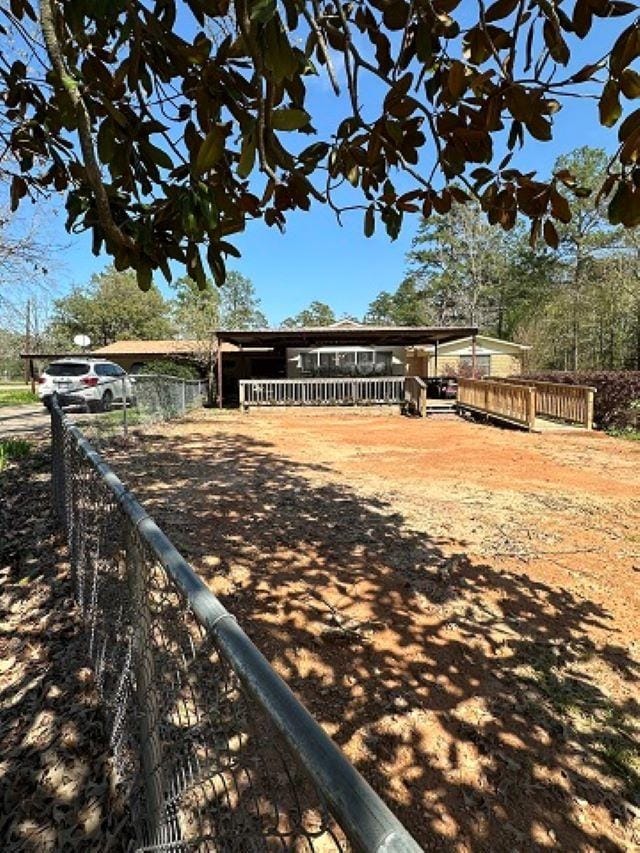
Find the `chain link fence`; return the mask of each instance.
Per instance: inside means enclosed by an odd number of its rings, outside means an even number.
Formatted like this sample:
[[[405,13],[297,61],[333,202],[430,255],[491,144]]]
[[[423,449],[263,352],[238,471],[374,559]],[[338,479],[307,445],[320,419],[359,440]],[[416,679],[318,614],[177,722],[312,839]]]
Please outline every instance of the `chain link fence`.
[[[118,781],[129,804],[135,834],[130,850],[143,851],[319,851],[420,851],[418,845],[298,701],[237,624],[78,429],[70,422],[54,400],[51,409],[54,506],[67,533],[78,604],[86,620],[89,650],[106,715]]]
[[[88,414],[80,412],[74,418],[88,437],[96,443],[118,435],[126,436],[130,428],[168,420],[172,418],[179,417],[204,404],[207,393],[207,384],[205,380],[189,380],[161,374],[136,374],[115,382],[107,383],[112,396],[107,410]]]

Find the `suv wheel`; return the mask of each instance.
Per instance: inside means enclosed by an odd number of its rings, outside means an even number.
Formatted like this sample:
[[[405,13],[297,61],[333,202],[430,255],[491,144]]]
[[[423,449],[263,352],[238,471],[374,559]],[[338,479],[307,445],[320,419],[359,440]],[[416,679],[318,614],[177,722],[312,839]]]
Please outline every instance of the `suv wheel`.
[[[102,411],[107,412],[111,410],[113,402],[113,395],[110,390],[106,390],[102,397],[102,406],[101,404]]]

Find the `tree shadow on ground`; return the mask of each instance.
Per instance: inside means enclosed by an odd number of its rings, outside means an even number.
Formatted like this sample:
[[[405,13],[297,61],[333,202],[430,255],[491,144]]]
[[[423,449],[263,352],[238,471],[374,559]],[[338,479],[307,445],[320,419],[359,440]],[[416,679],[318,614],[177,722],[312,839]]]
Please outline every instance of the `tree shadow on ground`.
[[[319,465],[296,463],[273,452],[272,445],[242,436],[197,434],[176,443],[161,434],[146,436],[109,454],[115,467],[321,723],[427,850],[619,850],[632,843],[639,796],[633,737],[640,710],[633,691],[639,671],[623,644],[601,639],[616,634],[608,612],[594,603],[521,574],[470,560],[456,541],[434,538],[409,528],[402,516],[383,500],[365,498]],[[602,684],[613,677],[621,686],[614,697]]]
[[[74,600],[66,550],[51,507],[50,456],[42,446],[0,474],[0,660],[3,664],[0,673],[0,849],[17,853],[41,853],[45,851],[125,851],[131,834],[127,813],[113,785],[113,775],[103,713],[89,666],[86,639]]]

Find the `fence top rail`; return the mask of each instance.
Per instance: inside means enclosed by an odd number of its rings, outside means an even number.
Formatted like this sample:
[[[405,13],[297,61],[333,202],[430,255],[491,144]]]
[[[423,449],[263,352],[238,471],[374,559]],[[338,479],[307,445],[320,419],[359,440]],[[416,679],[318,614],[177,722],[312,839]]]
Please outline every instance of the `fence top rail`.
[[[543,380],[537,380],[518,377],[488,377],[485,381],[492,381],[497,383],[510,384],[525,384],[534,387],[543,387],[556,388],[564,390],[573,390],[597,392],[597,388],[593,386],[573,384],[572,383],[554,382]]]
[[[533,385],[524,383],[506,382],[501,382],[496,380],[481,378],[483,379],[459,378],[458,383],[459,387],[481,388],[487,386],[492,386],[497,389],[503,389],[507,387],[523,390],[531,391],[533,389]]]
[[[129,374],[129,377],[136,380],[143,379],[154,379],[171,380],[175,382],[190,384],[200,384],[206,381],[201,379],[190,379],[174,376],[168,374],[156,373],[149,374],[141,373],[136,374]]]
[[[373,853],[419,853],[422,849],[296,697],[237,623],[236,619],[220,602],[100,455],[54,401],[51,407],[51,418],[57,418],[72,437],[81,453],[112,494],[143,540],[184,596],[201,625],[212,634],[251,697],[267,715],[315,784],[356,849]]]

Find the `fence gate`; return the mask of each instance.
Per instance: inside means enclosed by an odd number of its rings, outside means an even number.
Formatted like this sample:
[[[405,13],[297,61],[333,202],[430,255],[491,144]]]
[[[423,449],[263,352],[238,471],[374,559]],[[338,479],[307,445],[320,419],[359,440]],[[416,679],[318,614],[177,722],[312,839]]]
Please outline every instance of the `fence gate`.
[[[227,611],[80,432],[53,401],[52,412],[53,487],[56,510],[67,534],[78,602],[87,625],[89,650],[110,730],[110,743],[120,784],[129,803],[137,851],[323,851],[420,851],[420,847],[285,685]]]

